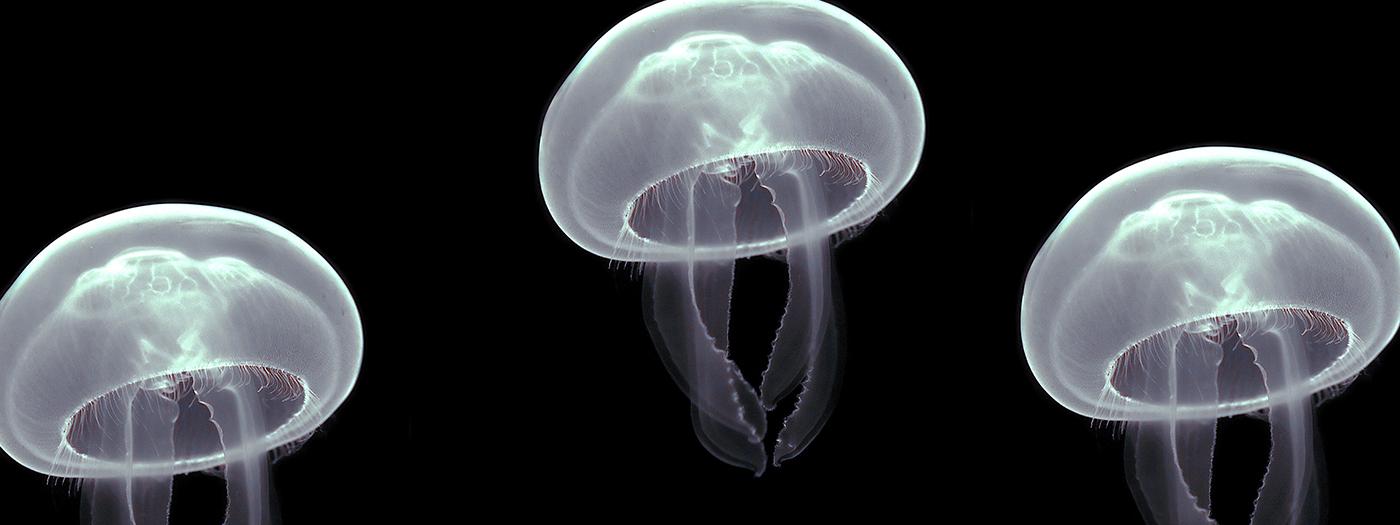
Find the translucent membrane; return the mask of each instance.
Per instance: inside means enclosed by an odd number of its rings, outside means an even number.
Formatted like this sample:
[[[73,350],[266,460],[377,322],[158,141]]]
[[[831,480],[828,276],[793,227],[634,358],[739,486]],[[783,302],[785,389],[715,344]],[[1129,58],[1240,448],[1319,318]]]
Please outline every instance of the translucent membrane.
[[[1356,190],[1320,166],[1286,155],[1242,148],[1208,147],[1171,152],[1136,163],[1105,179],[1083,197],[1049,236],[1028,272],[1022,300],[1021,333],[1027,362],[1044,391],[1069,410],[1096,419],[1125,422],[1129,476],[1144,517],[1155,523],[1209,523],[1211,470],[1217,418],[1246,414],[1266,415],[1271,428],[1271,461],[1255,507],[1255,523],[1315,523],[1320,515],[1312,415],[1314,403],[1337,393],[1385,348],[1400,326],[1400,245],[1384,219]]]
[[[868,221],[904,187],[918,164],[925,134],[922,102],[909,71],[888,44],[852,15],[823,2],[808,0],[704,0],[659,2],[629,17],[600,38],[561,85],[547,112],[542,130],[539,161],[541,190],[553,218],[565,234],[584,249],[610,259],[643,262],[756,256],[815,241]],[[756,154],[805,149],[843,163],[858,159],[867,169],[860,184],[822,189],[842,192],[821,220],[782,232],[737,230],[738,246],[686,245],[656,241],[662,234],[635,224],[632,219],[652,214],[653,190],[678,184],[664,179],[709,164]]]
[[[829,257],[833,244],[868,223],[906,185],[921,157],[924,135],[923,104],[910,73],[888,44],[860,21],[836,7],[815,0],[704,0],[659,2],[627,18],[599,39],[560,86],[543,121],[539,154],[540,189],[555,223],[578,246],[609,259],[644,263],[647,325],[671,374],[693,402],[695,429],[705,447],[721,460],[757,471],[800,453],[824,425],[834,391],[837,369],[836,304]],[[769,362],[759,385],[749,385],[729,354],[729,307],[737,259],[760,255],[787,261],[790,294]],[[766,428],[790,403],[797,404],[776,429]]]
[[[762,473],[768,461],[763,439],[769,432],[765,416],[787,395],[801,389],[795,409],[786,417],[774,443],[773,465],[799,454],[817,434],[829,415],[835,391],[839,360],[829,241],[824,239],[804,245],[790,245],[785,254],[790,279],[788,303],[759,389],[749,384],[728,354],[728,315],[735,263],[734,259],[647,264],[645,285],[648,302],[644,311],[657,348],[673,377],[693,402],[695,431],[708,451],[725,462]],[[830,162],[831,157],[801,150],[734,158],[669,177],[666,188],[656,190],[665,204],[651,207],[645,218],[634,216],[633,221],[659,241],[684,246],[720,245],[739,246],[739,223],[758,231],[799,229],[826,216],[833,193],[822,191],[833,180],[852,180],[859,177],[845,170],[859,169],[858,163]]]
[[[343,281],[325,259],[284,227],[245,213],[207,206],[160,204],[119,211],[81,225],[54,241],[34,258],[0,300],[0,446],[12,459],[37,472],[63,478],[82,478],[83,519],[96,523],[163,523],[170,505],[170,477],[180,473],[209,472],[224,476],[229,484],[229,523],[264,523],[271,515],[267,473],[269,453],[285,452],[300,444],[347,397],[358,373],[363,342],[357,309]]]

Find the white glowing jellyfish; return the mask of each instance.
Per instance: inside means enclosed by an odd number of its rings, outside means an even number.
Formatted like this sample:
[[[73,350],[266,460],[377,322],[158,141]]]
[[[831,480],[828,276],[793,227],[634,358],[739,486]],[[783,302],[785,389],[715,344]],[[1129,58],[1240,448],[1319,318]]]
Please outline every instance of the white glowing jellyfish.
[[[1024,289],[1021,330],[1026,356],[1037,380],[1052,397],[1070,410],[1093,418],[1127,422],[1130,481],[1144,517],[1155,523],[1211,523],[1209,495],[1216,418],[1247,413],[1266,414],[1272,433],[1271,461],[1255,506],[1254,523],[1314,523],[1319,519],[1318,466],[1312,431],[1313,401],[1338,392],[1386,347],[1400,325],[1400,253],[1395,236],[1377,211],[1351,187],[1324,168],[1286,155],[1242,148],[1209,147],[1172,152],[1133,165],[1104,180],[1078,202],[1048,239],[1031,266]]]
[[[800,392],[795,410],[787,417],[771,452],[774,465],[801,452],[824,424],[836,379],[837,344],[829,239],[867,223],[909,180],[922,152],[924,121],[921,99],[907,69],[887,44],[859,20],[828,4],[804,0],[663,1],[624,20],[596,43],[561,86],[546,114],[540,147],[541,188],[555,221],[572,240],[593,253],[616,260],[646,262],[647,316],[656,345],[674,378],[693,402],[697,435],[718,459],[761,473],[767,463],[765,415],[789,394]],[[729,303],[735,260],[764,253],[787,260],[790,275],[789,302],[759,389],[747,383],[727,354]]]
[[[359,371],[362,341],[358,312],[347,288],[329,264],[306,243],[279,225],[246,213],[206,206],[167,204],[133,208],[95,219],[63,235],[37,255],[0,300],[0,447],[19,463],[42,474],[82,479],[82,517],[89,523],[163,523],[167,520],[173,474],[205,470],[224,476],[229,492],[228,523],[269,522],[267,456],[292,450],[346,398]]]

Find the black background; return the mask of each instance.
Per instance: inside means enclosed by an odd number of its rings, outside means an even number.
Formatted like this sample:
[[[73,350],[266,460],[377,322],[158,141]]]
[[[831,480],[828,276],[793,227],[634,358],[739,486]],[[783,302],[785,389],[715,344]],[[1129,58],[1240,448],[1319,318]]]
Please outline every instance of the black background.
[[[1,269],[13,277],[49,241],[88,219],[135,204],[176,200],[225,205],[269,217],[302,236],[338,267],[359,304],[366,332],[365,364],[355,391],[317,437],[272,470],[285,522],[437,522],[485,515],[779,518],[921,518],[954,523],[1139,523],[1114,429],[1072,414],[1044,394],[1024,363],[1017,320],[1022,279],[1041,242],[1080,196],[1117,169],[1160,153],[1196,145],[1238,145],[1284,152],[1321,164],[1352,184],[1393,222],[1400,204],[1392,188],[1396,88],[1374,14],[1152,6],[1123,10],[921,7],[905,2],[837,2],[884,37],[907,63],[923,95],[928,129],[922,164],[905,190],[861,235],[835,250],[845,315],[846,358],[842,391],[829,424],[803,455],[759,479],[709,457],[692,435],[688,403],[660,363],[641,317],[641,284],[634,266],[620,266],[579,249],[554,225],[537,187],[538,128],[555,89],[597,37],[648,1],[488,7],[453,13],[364,10],[220,14],[90,33],[59,24],[25,49],[13,136]],[[1371,523],[1388,516],[1400,431],[1391,424],[1400,368],[1384,353],[1345,393],[1318,410],[1331,523]],[[1235,417],[1223,423],[1216,472],[1223,523],[1242,523],[1267,452],[1267,426]],[[741,263],[736,304],[752,327],[735,352],[763,352],[763,322],[776,323],[782,298],[784,267],[762,259]],[[0,461],[0,488],[17,514],[60,523],[76,522],[76,498],[12,462]],[[222,494],[212,477],[178,477],[175,523],[216,523]]]

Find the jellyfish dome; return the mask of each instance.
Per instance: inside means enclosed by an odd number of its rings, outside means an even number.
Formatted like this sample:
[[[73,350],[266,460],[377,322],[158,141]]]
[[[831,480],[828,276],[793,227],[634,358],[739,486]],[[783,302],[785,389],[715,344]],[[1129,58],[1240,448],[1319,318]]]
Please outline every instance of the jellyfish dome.
[[[656,346],[676,382],[692,400],[695,431],[708,451],[723,461],[761,474],[769,456],[775,465],[802,452],[825,423],[837,384],[837,313],[829,247],[865,224],[907,184],[920,158],[924,134],[923,108],[911,75],[888,45],[864,24],[834,6],[810,0],[665,1],[634,14],[603,35],[562,84],[544,118],[539,161],[541,189],[558,227],[583,249],[612,259],[645,263],[645,314]],[[790,296],[759,389],[750,384],[729,357],[728,314],[736,259],[765,254],[788,263]],[[776,433],[768,431],[766,417],[791,395],[796,403]]]
[[[1130,468],[1142,513],[1161,523],[1208,523],[1210,469],[1216,418],[1248,413],[1268,415],[1273,443],[1271,463],[1255,507],[1254,523],[1312,523],[1320,516],[1312,422],[1313,401],[1337,393],[1387,346],[1400,324],[1400,247],[1383,217],[1352,187],[1320,166],[1287,155],[1244,148],[1206,147],[1172,152],[1131,165],[1098,184],[1071,209],[1034,258],[1023,291],[1021,332],[1026,358],[1040,386],[1067,409],[1096,419],[1128,421]]]
[[[629,261],[734,258],[771,252],[860,225],[879,211],[908,181],[922,153],[924,122],[921,100],[908,70],[888,45],[866,25],[835,6],[808,0],[666,1],[644,9],[618,24],[591,48],[557,91],[544,120],[539,159],[542,189],[555,222],[580,246],[600,256]],[[703,238],[689,244],[666,237],[667,218],[683,213],[675,196],[686,181],[703,176],[730,181],[743,189],[739,220],[745,225],[729,238]],[[813,222],[797,230],[783,229],[760,201],[767,193],[746,190],[747,173],[761,178],[795,165],[810,179],[823,208]]]
[[[1214,417],[1254,411],[1282,398],[1303,396],[1343,383],[1364,368],[1393,337],[1400,322],[1400,254],[1395,237],[1380,214],[1347,183],[1315,164],[1286,155],[1242,148],[1208,147],[1172,152],[1131,165],[1098,184],[1071,209],[1035,258],[1025,284],[1022,306],[1022,335],[1027,358],[1042,387],[1064,406],[1082,415],[1113,420],[1165,419],[1168,411]],[[1319,347],[1302,362],[1297,381],[1267,395],[1242,395],[1172,407],[1147,392],[1146,381],[1163,363],[1149,359],[1154,337],[1170,330],[1199,334],[1225,316],[1270,312],[1309,324],[1339,340]]]
[[[128,209],[90,221],[63,235],[37,255],[0,300],[0,447],[23,466],[48,475],[91,479],[156,480],[154,513],[164,512],[172,474],[216,468],[229,478],[230,494],[262,485],[257,472],[243,472],[246,486],[234,487],[235,465],[256,464],[271,450],[292,446],[313,431],[348,395],[360,367],[362,340],[357,308],[338,274],[314,249],[283,227],[247,213],[207,206],[163,204]],[[116,496],[129,508],[143,496],[128,492]],[[118,483],[93,489],[128,491]]]

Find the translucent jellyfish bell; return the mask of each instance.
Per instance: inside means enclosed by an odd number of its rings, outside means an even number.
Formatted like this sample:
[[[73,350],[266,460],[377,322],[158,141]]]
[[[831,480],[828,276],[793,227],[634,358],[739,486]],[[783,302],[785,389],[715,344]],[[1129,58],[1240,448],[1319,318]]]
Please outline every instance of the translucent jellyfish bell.
[[[908,182],[923,150],[924,122],[921,100],[909,73],[890,47],[861,22],[831,5],[806,0],[662,2],[632,15],[601,38],[562,84],[545,117],[540,148],[541,187],[554,220],[572,240],[593,253],[618,260],[646,262],[649,325],[670,370],[696,406],[696,429],[707,449],[725,461],[761,472],[765,463],[765,413],[801,386],[799,406],[787,419],[772,456],[775,463],[799,453],[822,426],[835,379],[835,310],[832,297],[828,238],[866,223]],[[748,385],[728,358],[728,306],[735,259],[779,252],[790,266],[790,301],[759,391]]]
[[[167,204],[126,209],[83,224],[53,242],[30,263],[0,301],[0,448],[28,468],[54,477],[83,478],[83,517],[91,523],[164,523],[168,512],[171,475],[205,469],[223,474],[229,486],[229,523],[264,523],[270,518],[266,472],[268,451],[288,452],[330,415],[349,393],[360,367],[362,339],[357,309],[343,282],[329,264],[300,238],[270,221],[241,212],[206,206]]]
[[[1210,147],[1176,151],[1135,164],[1106,179],[1079,201],[1050,236],[1032,264],[1024,289],[1021,329],[1026,356],[1037,380],[1052,397],[1074,412],[1098,419],[1128,421],[1129,472],[1142,513],[1157,523],[1209,523],[1209,487],[1216,418],[1265,410],[1272,429],[1271,462],[1255,508],[1254,523],[1312,523],[1318,519],[1317,472],[1311,422],[1314,398],[1337,392],[1384,348],[1400,326],[1400,252],[1395,237],[1378,212],[1348,184],[1319,166],[1282,154],[1239,148]]]

